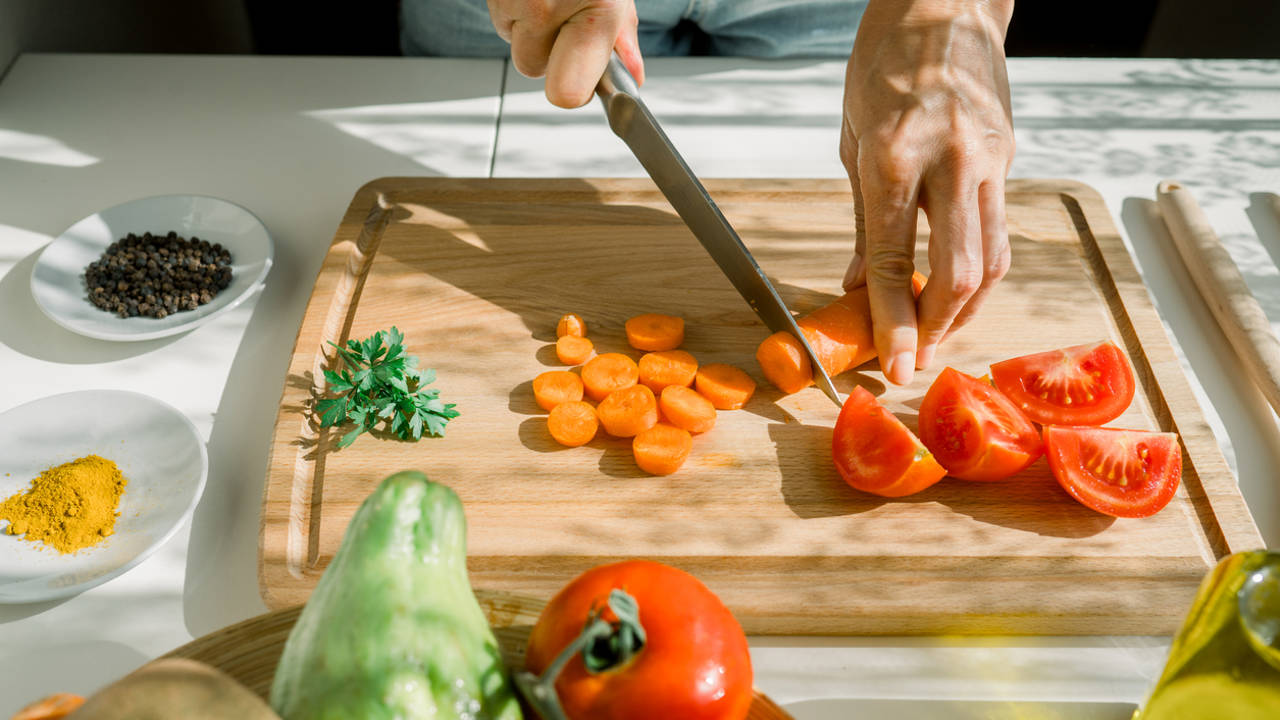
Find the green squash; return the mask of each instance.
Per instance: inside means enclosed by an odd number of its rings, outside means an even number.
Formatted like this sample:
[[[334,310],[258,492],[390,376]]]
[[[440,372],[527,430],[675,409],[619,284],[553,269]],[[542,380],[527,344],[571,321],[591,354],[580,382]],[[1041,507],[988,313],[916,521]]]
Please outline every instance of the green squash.
[[[274,678],[270,703],[284,720],[414,720],[519,720],[521,714],[495,638],[469,584],[466,566],[466,525],[461,502],[450,488],[433,482],[420,472],[406,471],[388,477],[362,504],[346,531],[341,547],[324,573],[288,639]]]

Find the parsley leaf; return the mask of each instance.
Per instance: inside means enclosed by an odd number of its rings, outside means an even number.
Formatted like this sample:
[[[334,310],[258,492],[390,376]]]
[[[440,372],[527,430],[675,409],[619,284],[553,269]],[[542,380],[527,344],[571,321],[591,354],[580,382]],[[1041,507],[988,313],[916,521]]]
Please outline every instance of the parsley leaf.
[[[355,427],[335,443],[338,448],[348,447],[363,433],[372,431],[379,422],[385,422],[388,430],[404,440],[416,441],[424,435],[443,436],[448,421],[460,415],[453,404],[440,401],[438,389],[425,387],[437,379],[434,369],[418,369],[418,358],[405,352],[403,334],[394,326],[388,330],[377,332],[363,341],[351,340],[344,347],[331,343],[344,367],[340,370],[323,370],[328,392],[333,396],[318,400],[313,408],[323,427],[333,427],[352,423]]]

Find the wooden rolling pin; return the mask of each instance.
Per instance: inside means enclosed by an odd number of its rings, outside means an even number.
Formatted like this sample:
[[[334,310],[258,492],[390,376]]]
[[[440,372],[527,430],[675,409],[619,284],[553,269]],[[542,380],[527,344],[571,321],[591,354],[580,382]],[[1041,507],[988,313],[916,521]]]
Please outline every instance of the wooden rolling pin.
[[[1175,181],[1165,180],[1157,185],[1157,203],[1177,249],[1197,287],[1249,375],[1275,411],[1280,414],[1280,343],[1272,332],[1270,322],[1258,301],[1249,289],[1236,265],[1214,231],[1191,193]]]

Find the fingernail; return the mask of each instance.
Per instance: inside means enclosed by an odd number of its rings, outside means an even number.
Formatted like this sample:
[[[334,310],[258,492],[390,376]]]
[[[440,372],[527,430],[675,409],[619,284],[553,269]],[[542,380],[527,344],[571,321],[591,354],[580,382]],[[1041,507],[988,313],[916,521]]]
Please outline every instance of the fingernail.
[[[909,351],[902,351],[891,356],[885,364],[884,373],[887,379],[891,382],[898,385],[906,385],[912,380],[913,370],[913,354]]]
[[[842,285],[846,290],[851,288],[856,281],[861,270],[863,261],[861,255],[855,254],[850,263],[843,278]]]
[[[922,370],[926,369],[932,364],[937,348],[937,344],[931,344],[921,348],[917,356],[915,366],[916,370]]]

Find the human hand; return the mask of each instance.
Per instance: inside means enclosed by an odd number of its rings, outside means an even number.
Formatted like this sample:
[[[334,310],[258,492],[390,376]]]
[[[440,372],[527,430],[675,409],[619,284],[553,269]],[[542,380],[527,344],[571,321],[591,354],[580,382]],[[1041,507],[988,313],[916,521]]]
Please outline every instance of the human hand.
[[[529,77],[546,77],[545,94],[552,104],[567,108],[579,107],[590,100],[614,49],[639,84],[643,84],[644,72],[637,37],[638,18],[633,0],[487,0],[490,15],[499,36],[511,44],[511,57],[516,70]]]
[[[1003,44],[1013,0],[871,0],[862,20],[847,69],[840,153],[852,183],[856,220],[856,252],[843,280],[846,290],[866,284],[869,293],[876,347],[886,378],[897,384],[909,383],[915,370],[929,366],[942,338],[971,318],[991,289],[1006,274],[1010,262],[1003,189],[1015,148]],[[917,303],[911,292],[918,207],[924,210],[930,223],[929,258],[931,276]]]

